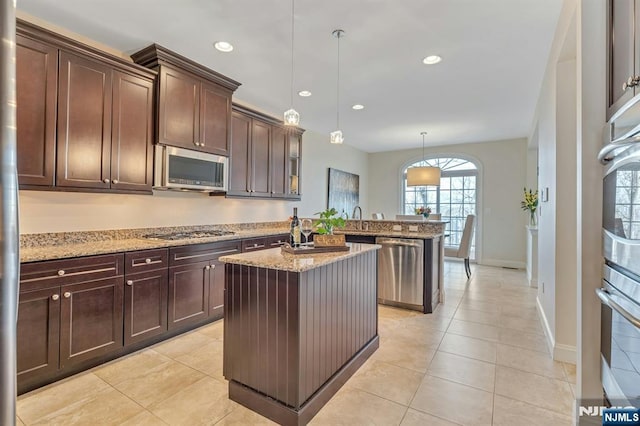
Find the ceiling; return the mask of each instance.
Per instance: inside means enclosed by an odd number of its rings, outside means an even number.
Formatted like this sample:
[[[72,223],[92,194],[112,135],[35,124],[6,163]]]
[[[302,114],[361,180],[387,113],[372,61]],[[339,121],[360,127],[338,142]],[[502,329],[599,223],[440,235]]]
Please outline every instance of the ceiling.
[[[346,143],[369,153],[419,147],[423,143],[419,132],[427,130],[426,144],[430,146],[525,137],[529,131],[563,0],[295,0],[295,34],[294,107],[301,113],[301,127],[327,135],[336,128],[337,39],[330,34],[337,28],[345,30],[345,37],[340,40],[341,59],[340,120]],[[75,0],[19,0],[19,10],[127,53],[132,53],[155,42],[243,83],[234,98],[274,115],[279,115],[290,106],[291,42],[291,0],[121,0],[99,1]],[[211,46],[217,40],[229,41],[236,47],[232,53],[220,53]],[[428,66],[421,63],[424,56],[438,54],[444,59],[440,64]],[[303,89],[311,91],[312,97],[301,98],[296,93]],[[365,109],[355,112],[350,106],[363,103]]]

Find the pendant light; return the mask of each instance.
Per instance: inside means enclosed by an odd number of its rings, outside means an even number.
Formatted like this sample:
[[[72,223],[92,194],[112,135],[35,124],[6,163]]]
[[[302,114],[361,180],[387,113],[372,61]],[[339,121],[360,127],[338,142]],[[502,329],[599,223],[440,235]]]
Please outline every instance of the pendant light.
[[[422,166],[420,167],[412,167],[407,169],[407,186],[440,186],[441,169],[437,167],[432,167]],[[421,132],[422,140],[423,162],[425,161],[425,137],[428,132]]]
[[[343,144],[344,138],[342,132],[340,129],[340,113],[339,115],[340,107],[339,97],[340,79],[340,38],[344,36],[344,31],[340,29],[332,31],[332,35],[338,39],[338,43],[337,70],[337,130],[330,133],[330,142],[333,144]]]
[[[291,71],[290,98],[291,108],[284,112],[284,124],[288,126],[297,126],[300,121],[300,115],[293,107],[293,100],[294,96],[293,92],[294,80],[294,24],[295,10],[294,6],[295,0],[291,0],[291,5]]]

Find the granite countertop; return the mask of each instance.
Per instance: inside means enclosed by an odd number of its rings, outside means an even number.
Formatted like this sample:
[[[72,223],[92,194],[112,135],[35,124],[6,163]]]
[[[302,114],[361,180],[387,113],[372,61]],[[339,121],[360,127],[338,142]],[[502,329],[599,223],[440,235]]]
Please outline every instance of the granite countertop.
[[[345,252],[325,253],[305,255],[296,255],[282,252],[280,248],[269,249],[260,251],[223,256],[218,259],[221,261],[227,263],[293,272],[302,272],[317,268],[321,266],[340,261],[348,258],[357,256],[363,253],[381,248],[380,245],[373,244],[347,243],[351,251]]]
[[[413,239],[431,239],[444,236],[443,232],[415,232],[403,231],[381,230],[371,231],[361,230],[335,230],[334,234],[357,235],[363,236],[384,237],[406,238]]]
[[[71,258],[85,256],[126,252],[133,251],[207,243],[271,236],[290,232],[284,228],[264,228],[262,229],[236,230],[234,234],[205,238],[198,238],[175,240],[158,240],[145,238],[141,236],[135,236],[128,238],[104,239],[105,240],[62,243],[48,245],[45,240],[42,244],[20,248],[20,263],[48,260]]]
[[[275,235],[289,233],[289,221],[272,222],[182,226],[171,227],[68,232],[33,234],[24,234],[20,236],[20,262],[30,262],[80,257],[85,256],[116,253],[207,243],[265,237]],[[361,221],[348,220],[344,229],[337,230],[336,233],[356,235],[394,237],[401,238],[432,239],[443,235],[446,222],[430,221],[419,222],[385,221]],[[204,238],[196,238],[176,240],[160,240],[145,238],[148,234],[199,231],[215,231],[232,231],[233,234]],[[390,230],[393,225],[399,225],[406,229],[410,226],[417,226],[419,232],[397,231]],[[362,222],[368,226],[368,231],[356,230]]]

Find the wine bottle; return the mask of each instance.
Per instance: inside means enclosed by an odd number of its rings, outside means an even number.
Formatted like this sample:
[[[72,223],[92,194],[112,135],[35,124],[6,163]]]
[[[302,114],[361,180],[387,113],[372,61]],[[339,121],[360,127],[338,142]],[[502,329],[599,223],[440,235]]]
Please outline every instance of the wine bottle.
[[[290,226],[290,245],[295,248],[300,247],[301,239],[301,226],[300,221],[297,215],[297,208],[293,208],[293,215]]]

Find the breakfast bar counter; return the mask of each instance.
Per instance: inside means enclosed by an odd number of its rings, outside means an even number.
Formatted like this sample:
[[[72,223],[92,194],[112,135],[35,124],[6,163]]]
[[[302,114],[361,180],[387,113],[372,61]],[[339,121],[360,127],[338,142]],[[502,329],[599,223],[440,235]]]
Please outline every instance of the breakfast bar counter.
[[[298,255],[283,253],[280,248],[221,257],[220,261],[225,262],[224,375],[229,381],[229,398],[281,424],[288,425],[305,425],[357,370],[379,346],[377,299],[377,255],[378,245],[350,243],[350,251],[309,255]]]

